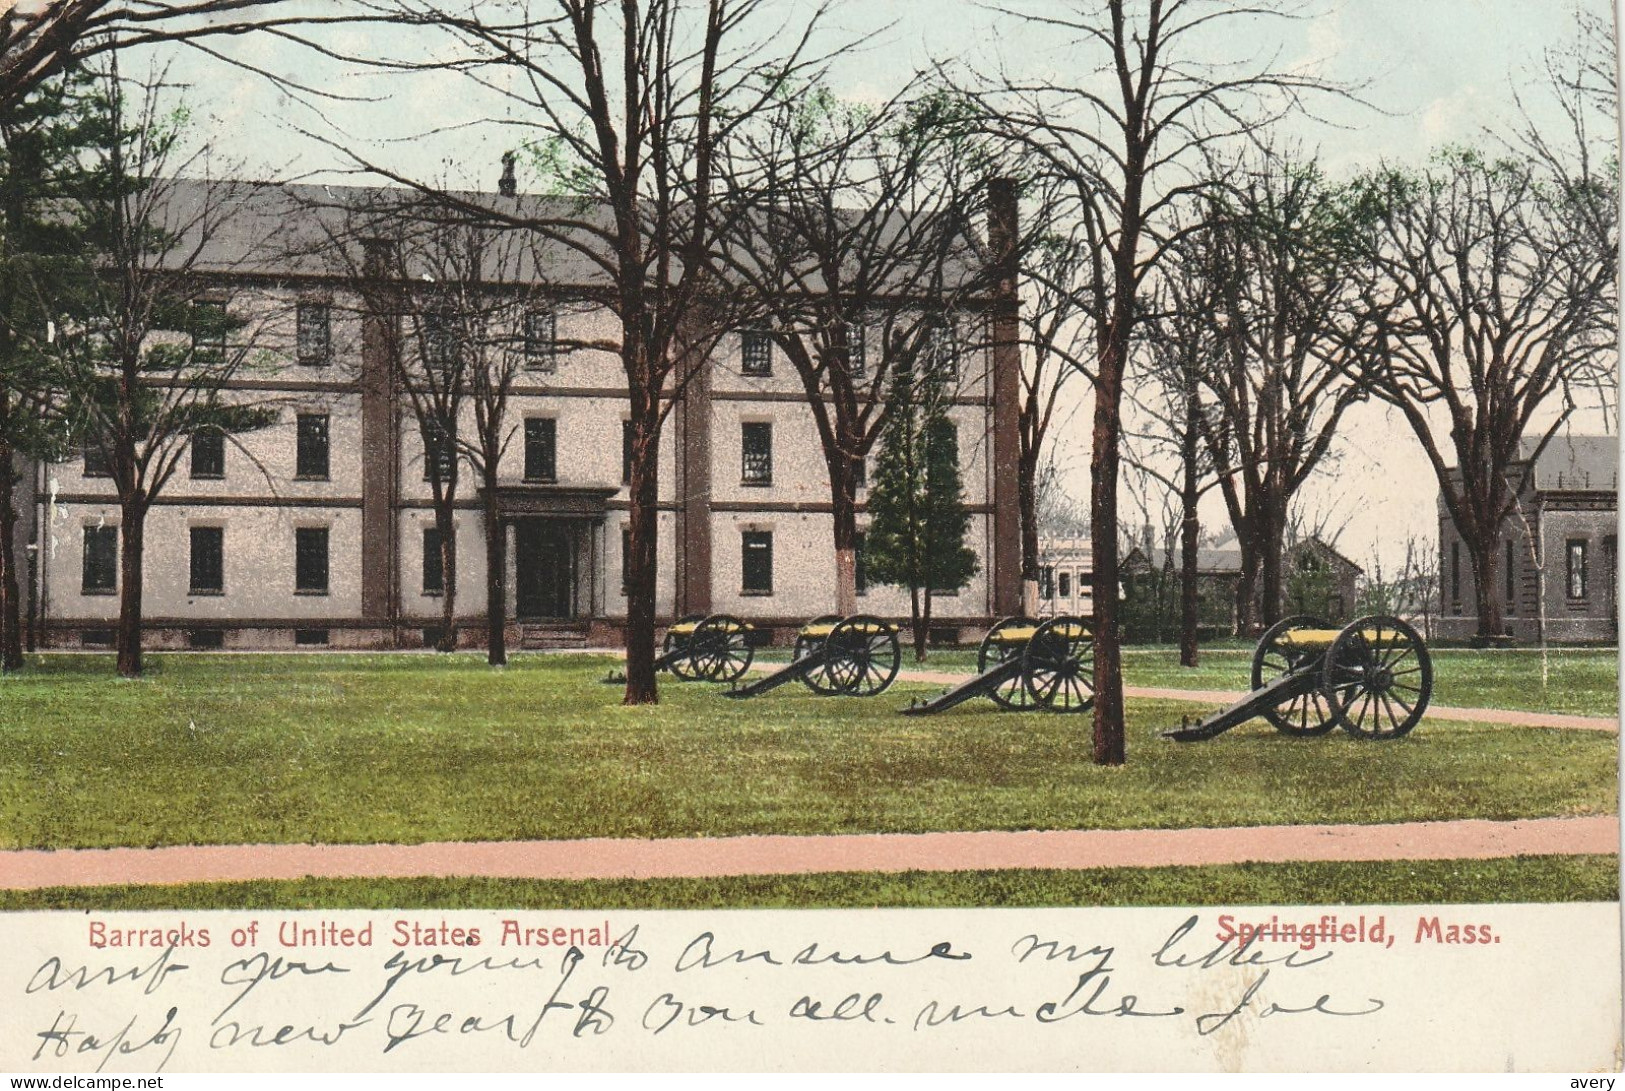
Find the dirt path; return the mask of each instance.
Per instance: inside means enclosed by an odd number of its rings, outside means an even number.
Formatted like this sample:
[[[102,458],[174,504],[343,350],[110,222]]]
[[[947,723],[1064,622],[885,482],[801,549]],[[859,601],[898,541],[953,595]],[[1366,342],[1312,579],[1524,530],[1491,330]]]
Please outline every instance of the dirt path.
[[[0,852],[0,886],[9,889],[305,878],[460,876],[549,879],[595,879],[991,869],[1135,867],[1253,862],[1472,859],[1541,854],[1613,854],[1619,851],[1619,821],[1615,815],[1570,819],[1261,827],[1170,830],[975,832],[817,836],[756,836],[648,841],[606,839],[404,845],[271,845]]]
[[[1619,720],[1615,718],[1496,709],[1450,707],[1429,704],[1424,717],[1450,721],[1533,727],[1620,732]],[[1246,695],[1240,691],[1222,691],[1175,688],[1124,686],[1124,694],[1128,697],[1185,701],[1218,707],[1231,704]],[[898,680],[930,684],[955,685],[970,677],[969,673],[905,669],[898,672]],[[769,664],[752,669],[772,669],[777,664]]]

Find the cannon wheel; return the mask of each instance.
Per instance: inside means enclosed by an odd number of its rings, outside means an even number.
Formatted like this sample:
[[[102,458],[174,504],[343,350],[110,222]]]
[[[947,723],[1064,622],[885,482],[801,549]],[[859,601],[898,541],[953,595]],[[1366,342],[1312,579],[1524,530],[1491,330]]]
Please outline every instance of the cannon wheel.
[[[1023,652],[1022,676],[1034,706],[1051,712],[1076,713],[1091,708],[1093,701],[1094,644],[1092,633],[1077,617],[1059,616],[1048,620],[1039,626]]]
[[[1294,651],[1280,639],[1285,634],[1296,630],[1326,628],[1324,620],[1310,616],[1295,616],[1283,619],[1267,630],[1260,639],[1253,658],[1251,680],[1252,687],[1255,691],[1297,666],[1305,656],[1302,651]],[[1281,732],[1295,737],[1313,737],[1330,733],[1338,724],[1338,717],[1318,687],[1309,694],[1295,698],[1283,705],[1270,708],[1263,713],[1264,717]]]
[[[1422,640],[1413,628],[1395,617],[1375,615],[1356,620],[1341,632],[1326,655],[1322,684],[1325,697],[1342,727],[1356,737],[1366,739],[1393,739],[1407,734],[1419,721],[1431,697],[1432,681],[1431,659]]]
[[[825,644],[828,649],[824,680],[843,695],[862,697],[873,696],[885,691],[895,679],[901,663],[900,643],[895,627],[879,618],[867,615],[859,615],[840,621],[832,630]]]
[[[842,692],[841,688],[828,677],[828,663],[827,665],[809,671],[803,677],[805,684],[815,693],[822,696],[836,695]],[[792,654],[792,662],[798,661],[817,650],[827,639],[806,636],[798,632]],[[803,628],[824,624],[834,625],[842,620],[841,615],[821,615],[806,623]]]
[[[678,680],[687,682],[696,680],[700,677],[693,671],[694,661],[692,655],[688,657],[679,657],[671,661],[669,669]],[[673,651],[679,638],[668,629],[664,639],[662,651],[663,655],[668,654]],[[700,622],[705,615],[691,614],[680,618],[676,624],[691,624]],[[693,633],[684,639],[691,642]]]
[[[978,650],[977,669],[979,674],[986,673],[990,668],[1022,654],[1024,649],[1018,645],[1002,645],[995,642],[995,635],[1006,628],[1021,626],[1036,626],[1036,621],[1018,616],[1001,619],[988,631]],[[1022,675],[1018,675],[990,692],[988,696],[1000,707],[1007,710],[1020,710],[1028,707],[1030,700]]]
[[[731,616],[718,614],[705,618],[696,628],[692,639],[696,649],[694,658],[696,675],[709,682],[733,682],[749,668],[755,653],[748,639],[748,628],[743,621]]]

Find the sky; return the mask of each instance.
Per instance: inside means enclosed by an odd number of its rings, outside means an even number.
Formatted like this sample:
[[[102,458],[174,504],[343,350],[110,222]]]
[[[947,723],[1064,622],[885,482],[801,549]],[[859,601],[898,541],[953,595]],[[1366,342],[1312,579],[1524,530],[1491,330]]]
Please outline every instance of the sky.
[[[1306,0],[1300,19],[1261,21],[1210,45],[1213,59],[1272,58],[1275,64],[1357,87],[1357,99],[1322,98],[1314,116],[1282,122],[1281,137],[1320,158],[1333,178],[1383,163],[1421,164],[1432,150],[1454,142],[1493,146],[1519,119],[1519,97],[1538,123],[1557,124],[1557,117],[1541,95],[1543,53],[1570,40],[1576,6],[1607,12],[1607,0]],[[353,166],[340,149],[353,146],[411,177],[491,188],[497,180],[500,151],[513,144],[523,113],[472,92],[466,78],[451,72],[413,81],[362,71],[263,36],[252,36],[220,47],[250,63],[365,102],[321,102],[286,96],[264,79],[193,53],[181,56],[169,71],[215,139],[219,160],[237,172],[260,177],[339,180]],[[1053,30],[1019,16],[1065,9],[1059,3],[1005,0],[1006,13],[962,0],[850,0],[833,8],[818,43],[862,43],[831,66],[829,81],[844,98],[877,100],[892,94],[911,74],[938,61],[976,70],[1077,78],[1078,50]],[[1348,413],[1332,458],[1302,494],[1304,508],[1327,515],[1344,553],[1367,567],[1375,560],[1393,569],[1408,537],[1435,537],[1437,487],[1419,446],[1393,411],[1366,404]],[[1086,385],[1075,383],[1054,448],[1068,492],[1087,502],[1089,407]],[[406,55],[430,48],[419,31],[367,29],[333,39],[343,49],[377,55]],[[768,11],[796,27],[808,8],[802,0],[781,0]],[[1577,417],[1575,432],[1614,430],[1602,414],[1590,410]],[[1216,498],[1203,512],[1204,529],[1221,529],[1224,520]],[[332,11],[336,5],[309,0],[312,11]]]

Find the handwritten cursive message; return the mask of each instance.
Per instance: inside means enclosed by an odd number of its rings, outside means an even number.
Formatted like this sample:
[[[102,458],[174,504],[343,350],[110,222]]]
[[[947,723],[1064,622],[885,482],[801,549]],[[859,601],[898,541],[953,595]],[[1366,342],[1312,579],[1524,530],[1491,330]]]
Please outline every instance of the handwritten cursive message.
[[[1502,906],[1473,912],[1395,908],[1324,912],[1154,910],[544,914],[540,913],[127,914],[37,915],[23,965],[6,955],[7,1020],[0,1063],[22,1070],[133,1073],[196,1070],[585,1067],[864,1067],[881,1057],[899,1066],[1077,1063],[1117,1057],[1192,1067],[1237,1067],[1279,1055],[1287,1066],[1318,1042],[1322,1061],[1405,1039],[1436,1004],[1483,1000],[1467,993],[1503,971],[1522,931]]]

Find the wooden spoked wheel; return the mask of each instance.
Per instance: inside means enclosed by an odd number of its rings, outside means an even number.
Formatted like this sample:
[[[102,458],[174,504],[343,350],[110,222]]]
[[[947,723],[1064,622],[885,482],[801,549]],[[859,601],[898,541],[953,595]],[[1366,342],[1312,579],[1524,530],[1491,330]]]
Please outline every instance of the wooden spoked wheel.
[[[699,675],[695,673],[693,657],[679,655],[669,660],[669,670],[679,680],[685,682],[699,680]],[[692,631],[674,633],[669,627],[663,641],[663,655],[668,655],[675,650],[691,644],[693,635]],[[692,626],[703,620],[703,615],[694,614],[681,617],[675,625],[682,626]]]
[[[805,624],[797,635],[792,654],[792,662],[801,660],[826,644],[828,636],[809,635],[808,630],[825,626],[833,626],[841,621],[840,615],[822,615]],[[802,677],[803,681],[813,692],[822,696],[838,695],[842,692],[841,688],[829,679],[827,663],[822,666],[808,670]]]
[[[1034,706],[1047,711],[1061,713],[1081,713],[1093,705],[1094,642],[1091,629],[1078,618],[1060,615],[1041,624],[1027,644],[1023,656],[1022,676]]]
[[[739,678],[749,667],[755,653],[749,639],[749,627],[740,619],[727,615],[712,615],[700,622],[693,634],[694,653],[692,660],[697,675],[709,682],[732,682]]]
[[[1267,630],[1260,639],[1253,658],[1251,680],[1252,688],[1256,690],[1295,669],[1309,669],[1307,661],[1317,661],[1321,653],[1292,642],[1288,635],[1295,631],[1326,628],[1325,622],[1312,616],[1294,616],[1283,619]],[[1263,716],[1281,732],[1296,737],[1324,736],[1338,725],[1337,717],[1318,685],[1308,693],[1266,710]]]
[[[823,672],[825,681],[843,695],[865,697],[877,695],[889,687],[896,678],[901,662],[900,641],[895,627],[875,616],[859,615],[839,622],[830,633],[824,644],[827,661]]]
[[[999,621],[988,631],[978,649],[977,671],[982,675],[993,667],[1013,659],[1019,659],[1024,651],[1024,644],[997,640],[999,633],[1016,628],[1036,628],[1037,622],[1024,617],[1007,617]],[[988,696],[1001,708],[1007,710],[1020,710],[1029,707],[1030,699],[1022,674],[1018,674],[989,692]]]
[[[1340,725],[1351,734],[1362,739],[1393,739],[1407,734],[1419,721],[1431,697],[1432,675],[1430,656],[1415,629],[1395,617],[1375,615],[1355,621],[1340,633],[1326,654],[1322,685],[1323,694]]]

